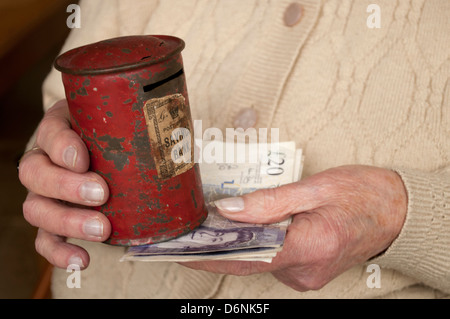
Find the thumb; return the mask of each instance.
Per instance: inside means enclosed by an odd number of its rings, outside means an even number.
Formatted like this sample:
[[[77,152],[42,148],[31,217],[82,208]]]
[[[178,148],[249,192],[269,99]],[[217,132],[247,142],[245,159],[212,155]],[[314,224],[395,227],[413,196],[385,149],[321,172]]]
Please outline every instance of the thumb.
[[[261,189],[251,193],[238,197],[231,197],[215,201],[214,203],[220,214],[230,219],[243,222],[254,223],[272,223],[281,221],[286,219],[291,215],[316,208],[320,203],[319,197],[314,195],[317,193],[306,184],[301,182],[297,182],[288,184],[275,188]]]

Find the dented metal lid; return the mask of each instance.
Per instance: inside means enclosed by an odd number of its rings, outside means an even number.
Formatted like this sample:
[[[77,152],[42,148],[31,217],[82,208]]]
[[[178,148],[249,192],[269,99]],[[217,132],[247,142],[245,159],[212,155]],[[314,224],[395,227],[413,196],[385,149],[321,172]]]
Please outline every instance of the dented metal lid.
[[[79,47],[68,51],[57,57],[54,63],[55,68],[62,72],[72,74],[89,75],[102,74],[139,68],[158,63],[168,59],[182,51],[185,45],[184,41],[176,37],[161,35],[142,35],[138,36],[127,36],[109,39]]]

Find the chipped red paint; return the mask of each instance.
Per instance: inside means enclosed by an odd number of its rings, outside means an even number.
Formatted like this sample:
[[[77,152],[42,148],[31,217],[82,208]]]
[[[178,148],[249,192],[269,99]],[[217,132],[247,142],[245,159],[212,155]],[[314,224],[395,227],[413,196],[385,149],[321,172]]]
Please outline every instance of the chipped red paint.
[[[126,36],[107,40],[76,48],[61,55],[55,60],[55,67],[62,72],[62,78],[70,111],[72,128],[82,137],[89,150],[91,161],[90,169],[103,177],[108,184],[110,192],[110,198],[103,206],[96,208],[108,217],[112,225],[111,237],[105,242],[110,244],[127,246],[160,242],[185,234],[200,225],[206,217],[207,213],[204,201],[198,164],[188,171],[167,179],[159,179],[154,160],[143,111],[145,101],[177,93],[183,94],[189,110],[189,105],[181,53],[185,43],[180,39],[168,36]]]

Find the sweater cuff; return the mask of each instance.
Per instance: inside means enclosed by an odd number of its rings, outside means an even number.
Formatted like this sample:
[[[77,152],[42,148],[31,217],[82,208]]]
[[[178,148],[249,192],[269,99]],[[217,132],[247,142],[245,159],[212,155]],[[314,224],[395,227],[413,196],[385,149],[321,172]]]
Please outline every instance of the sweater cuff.
[[[444,171],[433,173],[425,173],[412,170],[394,169],[403,180],[408,196],[408,206],[407,215],[402,229],[399,235],[384,253],[369,262],[378,264],[382,267],[391,268],[399,271],[406,275],[422,280],[426,284],[445,291],[450,292],[450,185],[450,175]]]

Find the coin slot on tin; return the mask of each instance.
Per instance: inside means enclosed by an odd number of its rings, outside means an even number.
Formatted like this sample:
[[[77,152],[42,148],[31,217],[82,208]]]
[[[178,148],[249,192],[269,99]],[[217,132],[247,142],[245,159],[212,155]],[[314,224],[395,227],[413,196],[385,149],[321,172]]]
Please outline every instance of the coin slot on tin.
[[[144,92],[148,92],[174,79],[175,79],[180,76],[184,73],[184,69],[180,69],[179,71],[168,77],[155,83],[150,84],[143,86],[143,90]]]

